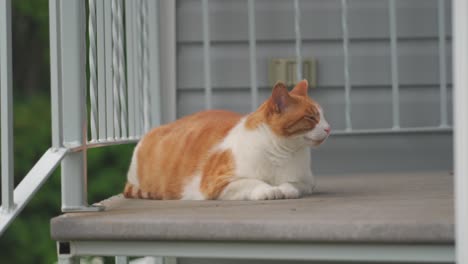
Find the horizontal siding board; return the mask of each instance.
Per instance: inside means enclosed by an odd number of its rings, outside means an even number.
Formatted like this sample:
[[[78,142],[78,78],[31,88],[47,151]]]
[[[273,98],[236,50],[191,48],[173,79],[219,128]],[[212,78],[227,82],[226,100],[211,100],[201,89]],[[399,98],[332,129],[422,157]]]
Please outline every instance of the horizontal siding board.
[[[401,89],[400,94],[400,118],[401,126],[406,127],[410,126],[415,127],[433,126],[434,127],[439,126],[441,121],[439,102],[439,87],[433,87],[425,89]],[[424,92],[424,96],[420,95]]]
[[[351,101],[353,129],[389,128],[392,124],[391,77],[388,14],[388,2],[371,0],[349,0],[350,53]],[[439,104],[439,68],[437,26],[437,0],[413,0],[409,1],[397,1],[398,52],[401,116],[402,127],[436,126],[440,123]],[[211,0],[210,5],[213,106],[244,113],[250,109],[250,90],[247,13],[246,1]],[[344,97],[343,58],[341,35],[341,18],[340,1],[334,0],[306,1],[301,1],[303,45],[303,58],[312,57],[318,59],[318,87],[310,92],[323,106],[330,121],[335,129],[345,129],[344,111],[345,107]],[[199,0],[179,0],[177,9],[178,25],[178,59],[177,63],[178,79],[178,115],[182,116],[204,109],[202,33],[201,28],[201,6]],[[271,89],[268,83],[268,62],[273,58],[294,57],[294,26],[292,1],[276,0],[256,0],[257,64],[259,100],[263,101],[269,96]],[[446,8],[448,82],[451,83],[450,0]],[[451,122],[451,92],[449,88],[449,117]]]
[[[351,63],[351,104],[353,129],[365,129],[388,128],[392,127],[392,111],[388,4],[388,0],[349,0],[348,20]],[[397,0],[396,5],[400,87],[400,122],[402,127],[439,126],[440,120],[437,0]],[[332,173],[418,169],[448,169],[452,159],[450,155],[451,134],[421,134],[379,135],[332,137],[328,143],[313,151],[314,171]],[[213,107],[230,110],[246,114],[251,108],[249,62],[247,1],[209,0],[212,69]],[[341,0],[300,0],[301,14],[301,26],[304,58],[311,57],[318,59],[318,77],[319,87],[310,91],[310,95],[323,106],[327,118],[334,130],[343,130],[345,126],[345,112],[341,15]],[[177,7],[177,113],[180,117],[205,109],[204,97],[201,0],[177,0]],[[266,100],[271,94],[267,73],[269,59],[279,57],[293,57],[295,41],[294,34],[294,13],[292,0],[256,0],[257,66],[259,93],[259,102]],[[451,1],[446,0],[447,63],[449,124],[452,124],[451,53]],[[372,163],[367,162],[372,156]]]
[[[341,39],[342,34],[341,25],[341,1],[335,0],[322,0],[306,1],[302,0],[300,4],[301,12],[302,38],[312,40],[332,39],[336,40]],[[388,2],[371,0],[350,0],[349,5],[349,34],[351,39],[380,39],[389,37],[388,14]],[[247,1],[213,0],[210,3],[210,33],[213,41],[240,41],[248,39]],[[256,0],[256,24],[257,40],[294,40],[294,13],[292,1],[278,0]],[[437,36],[437,0],[413,0],[411,1],[397,1],[398,29],[398,38],[421,38]],[[178,0],[177,5],[177,38],[180,43],[187,42],[197,42],[202,40],[201,4],[199,0]],[[447,1],[446,16],[446,23],[447,33],[451,35],[450,1]]]
[[[350,76],[352,85],[363,86],[374,86],[391,84],[390,67],[390,43],[378,41],[371,44],[364,42],[355,43],[351,42],[350,49]],[[399,65],[400,83],[404,85],[439,84],[438,43],[433,41],[406,41],[399,43]],[[229,45],[213,46],[211,50],[212,58],[212,84],[216,87],[249,87],[249,70],[248,44],[242,45]],[[332,43],[307,43],[303,45],[303,54],[304,58],[312,57],[318,60],[318,85],[323,87],[334,86],[343,86],[344,82],[343,69],[343,54],[341,48],[341,43],[336,42]],[[178,48],[178,87],[182,89],[199,88],[204,87],[203,74],[203,54],[201,45],[183,45]],[[259,86],[268,86],[268,62],[274,57],[294,57],[294,44],[257,44],[257,69]],[[449,44],[447,55],[449,71],[451,73],[451,51]],[[448,81],[451,82],[451,75],[448,73]]]
[[[382,86],[371,90],[365,87],[353,87],[351,95],[351,104],[353,129],[363,129],[390,128],[392,124],[391,90],[391,86]],[[440,124],[439,101],[439,90],[438,86],[432,86],[416,87],[409,86],[400,88],[400,99],[401,127],[437,126]],[[344,89],[314,89],[310,91],[310,95],[321,104],[325,112],[325,116],[335,130],[343,130],[345,127],[344,110],[345,112]],[[213,92],[213,107],[217,109],[225,109],[245,114],[250,111],[250,91],[246,89],[239,89],[223,90],[215,89]],[[204,109],[204,94],[202,90],[178,90],[178,113],[179,117],[187,115]],[[271,89],[265,88],[259,89],[259,101],[262,102],[269,97]],[[449,100],[449,109],[451,109],[451,100]]]

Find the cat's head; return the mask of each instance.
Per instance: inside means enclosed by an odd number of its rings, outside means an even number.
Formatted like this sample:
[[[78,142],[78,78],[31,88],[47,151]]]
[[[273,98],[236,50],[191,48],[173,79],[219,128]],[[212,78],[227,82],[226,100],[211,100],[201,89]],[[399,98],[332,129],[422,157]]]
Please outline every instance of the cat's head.
[[[312,146],[317,146],[324,142],[330,133],[331,128],[324,116],[323,111],[318,103],[308,96],[308,85],[307,80],[301,81],[289,92],[284,83],[279,82],[274,86],[271,97],[264,103],[264,110],[266,114],[266,122],[274,133],[282,137],[294,138],[302,141],[306,144]]]

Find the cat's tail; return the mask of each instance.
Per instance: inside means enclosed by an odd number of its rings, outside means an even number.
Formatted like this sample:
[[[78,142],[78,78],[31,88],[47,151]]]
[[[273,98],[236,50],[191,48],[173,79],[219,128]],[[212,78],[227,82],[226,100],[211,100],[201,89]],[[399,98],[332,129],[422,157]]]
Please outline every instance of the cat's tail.
[[[153,199],[150,193],[148,192],[142,191],[139,186],[140,186],[139,180],[137,174],[137,154],[139,145],[138,143],[134,151],[129,169],[127,175],[127,182],[124,189],[123,193],[124,197],[128,198],[147,199]]]

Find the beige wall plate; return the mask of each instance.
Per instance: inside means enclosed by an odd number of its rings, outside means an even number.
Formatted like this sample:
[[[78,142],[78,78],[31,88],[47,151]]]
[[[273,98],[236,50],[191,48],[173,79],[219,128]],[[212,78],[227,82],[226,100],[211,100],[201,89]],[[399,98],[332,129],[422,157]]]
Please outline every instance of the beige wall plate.
[[[296,74],[297,68],[297,63],[295,58],[274,58],[269,63],[269,83],[272,87],[277,81],[281,81],[285,82],[288,86],[292,86],[299,81]],[[307,58],[302,61],[303,79],[307,79],[310,87],[317,87],[317,73],[316,75],[317,67],[317,63],[315,59]]]

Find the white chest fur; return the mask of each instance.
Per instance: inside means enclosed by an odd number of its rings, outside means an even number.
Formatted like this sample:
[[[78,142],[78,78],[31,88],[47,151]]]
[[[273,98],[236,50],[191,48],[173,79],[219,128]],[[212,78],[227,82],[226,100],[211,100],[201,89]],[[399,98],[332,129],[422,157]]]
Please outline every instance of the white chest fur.
[[[310,170],[310,150],[298,139],[288,139],[280,138],[274,134],[266,125],[261,125],[255,130],[247,130],[244,125],[245,119],[243,119],[227,136],[223,142],[219,146],[220,149],[230,149],[235,159],[236,170],[235,177],[250,178],[261,180],[275,187],[287,182],[297,182],[313,184],[313,177]]]

